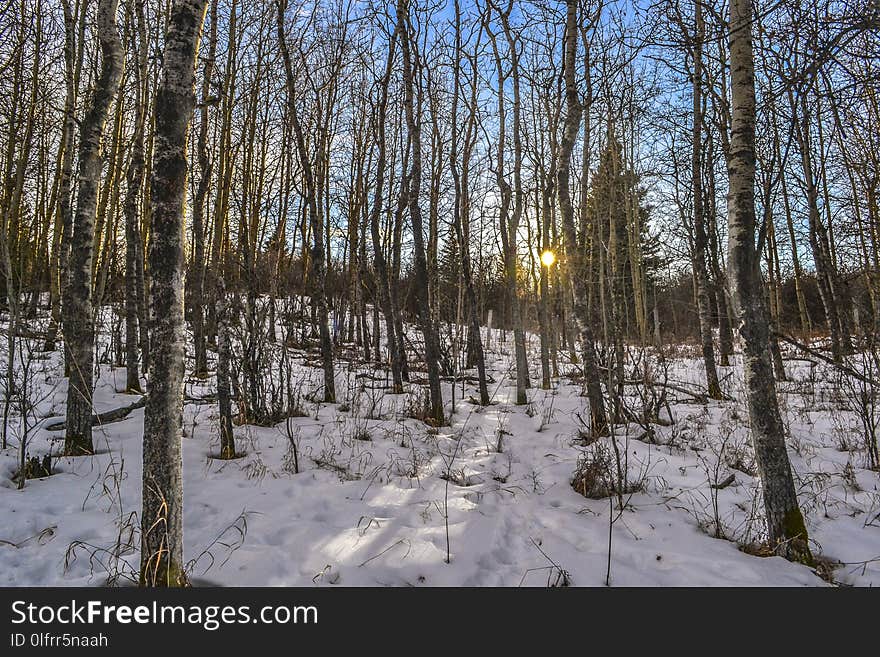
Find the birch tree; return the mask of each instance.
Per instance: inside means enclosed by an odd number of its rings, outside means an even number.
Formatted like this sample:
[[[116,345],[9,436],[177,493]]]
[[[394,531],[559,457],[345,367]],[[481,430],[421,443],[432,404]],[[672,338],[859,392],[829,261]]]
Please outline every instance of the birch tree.
[[[101,147],[106,121],[122,75],[123,55],[116,22],[118,0],[100,0],[97,9],[96,21],[101,53],[101,71],[91,95],[86,113],[81,123],[76,207],[70,243],[69,280],[65,289],[63,315],[63,327],[67,352],[70,360],[66,413],[65,453],[70,455],[89,454],[94,451],[92,439],[92,409],[94,330],[94,310],[92,306],[92,270],[98,190],[101,176]]]
[[[583,349],[583,368],[590,405],[591,429],[596,435],[604,435],[608,429],[601,380],[596,360],[592,323],[589,313],[586,285],[582,275],[585,265],[576,232],[570,186],[570,174],[572,153],[579,130],[583,110],[577,89],[575,68],[578,37],[577,24],[577,0],[566,0],[566,22],[564,38],[564,71],[566,110],[556,172],[557,192],[567,264],[570,270],[569,279],[573,301],[573,309]]]
[[[140,583],[146,586],[182,586],[186,584],[183,555],[181,444],[184,360],[184,208],[188,162],[186,152],[187,134],[194,107],[194,67],[207,0],[174,0],[170,9],[163,58],[163,68],[155,102],[155,143],[153,157],[151,194],[152,220],[150,249],[151,307],[154,313],[149,395],[144,417],[143,472],[143,506],[141,518],[142,545]]]
[[[751,431],[763,494],[769,544],[780,554],[792,560],[812,563],[806,527],[799,507],[785,442],[785,431],[779,408],[769,349],[769,323],[760,268],[760,255],[755,242],[756,219],[755,206],[756,155],[755,150],[755,75],[752,42],[752,5],[750,0],[731,0],[730,9],[729,41],[731,88],[731,110],[730,152],[727,165],[730,184],[728,196],[728,247],[734,284],[740,336],[743,342],[744,373]]]
[[[133,1],[136,27],[136,38],[135,97],[136,115],[131,158],[128,166],[126,195],[124,203],[126,249],[125,284],[125,335],[126,389],[130,391],[140,391],[139,360],[138,356],[139,336],[138,297],[140,293],[138,283],[138,263],[144,258],[138,214],[138,202],[141,198],[144,180],[145,138],[147,107],[146,95],[148,70],[148,52],[149,46],[143,4]]]

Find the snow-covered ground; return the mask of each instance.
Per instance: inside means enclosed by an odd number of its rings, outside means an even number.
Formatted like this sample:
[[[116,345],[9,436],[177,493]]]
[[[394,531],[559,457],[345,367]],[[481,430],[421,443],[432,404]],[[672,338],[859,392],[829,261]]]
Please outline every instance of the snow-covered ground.
[[[812,569],[774,557],[753,556],[737,546],[761,541],[761,504],[743,401],[702,402],[669,391],[674,423],[655,427],[651,442],[637,424],[617,425],[613,436],[585,446],[582,419],[589,415],[580,385],[563,376],[550,391],[530,388],[528,406],[516,406],[510,342],[502,343],[496,331],[487,355],[493,403],[484,409],[470,402],[476,386],[456,384],[453,424],[436,430],[408,416],[422,392],[387,396],[370,377],[371,367],[337,362],[339,404],[302,403],[307,414],[271,427],[237,426],[235,431],[242,459],[218,461],[217,404],[197,400],[213,392],[213,380],[188,382],[183,445],[185,555],[196,584],[288,586],[292,585],[493,586],[604,585],[609,568],[611,585],[826,585]],[[15,481],[20,421],[12,409],[9,419],[9,445],[0,458],[0,585],[102,585],[110,575],[123,584],[138,565],[137,523],[140,510],[142,408],[125,419],[94,428],[96,456],[54,459],[54,476],[29,480],[21,491]],[[880,585],[880,494],[878,473],[867,469],[860,424],[836,393],[824,368],[789,360],[791,381],[779,384],[793,468],[814,551],[837,584]],[[587,499],[572,489],[571,477],[584,454],[612,454],[615,439],[633,491],[622,498]],[[66,384],[58,351],[34,362],[36,415],[40,427],[63,418]],[[94,398],[98,413],[134,402],[138,397],[124,394],[125,372],[103,365]],[[697,390],[703,371],[692,350],[681,347],[670,352],[668,381]],[[293,352],[298,389],[305,398],[320,385],[321,370],[304,365],[304,353]],[[59,449],[64,432],[37,428],[27,452],[37,456]],[[722,367],[725,392],[734,400],[743,400],[740,370]],[[532,337],[533,383],[541,383],[536,338]],[[298,444],[299,474],[293,472],[291,440]],[[449,407],[452,383],[445,384],[443,397]]]

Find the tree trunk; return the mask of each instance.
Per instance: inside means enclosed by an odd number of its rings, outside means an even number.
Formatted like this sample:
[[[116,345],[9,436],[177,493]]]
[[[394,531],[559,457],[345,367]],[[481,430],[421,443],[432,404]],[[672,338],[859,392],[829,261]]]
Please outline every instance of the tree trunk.
[[[582,110],[576,86],[575,71],[575,58],[577,46],[577,0],[566,0],[567,11],[566,16],[564,66],[566,102],[566,112],[557,170],[557,191],[568,270],[568,281],[572,291],[574,316],[580,335],[583,348],[583,364],[591,415],[591,430],[596,435],[605,435],[608,429],[600,376],[596,361],[594,337],[587,299],[587,292],[583,274],[583,264],[574,224],[574,215],[569,184],[572,153],[579,129]]]
[[[184,362],[184,208],[187,172],[186,141],[194,106],[194,67],[207,0],[174,0],[171,6],[163,56],[163,70],[155,102],[155,144],[153,156],[151,199],[153,209],[150,248],[151,298],[154,316],[150,387],[144,418],[142,544],[140,583],[147,586],[184,586],[187,582],[183,559],[181,441]]]
[[[468,318],[467,360],[469,366],[473,363],[477,369],[481,405],[488,405],[490,400],[487,385],[484,349],[480,332],[479,313],[476,293],[473,280],[473,270],[470,253],[470,198],[469,181],[472,151],[476,137],[477,87],[477,75],[475,70],[472,82],[467,121],[462,149],[460,170],[457,157],[458,151],[458,143],[457,132],[453,136],[451,145],[450,162],[455,188],[453,222],[461,256],[461,271],[464,287]],[[459,93],[460,89],[462,48],[460,26],[461,14],[459,1],[455,0],[455,94],[453,99],[452,126],[457,125]]]
[[[398,344],[392,302],[392,295],[390,273],[384,253],[380,232],[380,219],[382,210],[386,169],[387,148],[385,132],[385,118],[388,102],[388,90],[393,64],[397,31],[390,36],[385,70],[381,82],[379,102],[375,116],[378,152],[377,156],[376,175],[373,202],[370,212],[369,223],[374,256],[373,261],[376,272],[375,283],[378,300],[385,318],[387,346],[391,362],[392,382],[392,394],[403,394],[403,355]]]
[[[139,360],[138,345],[139,341],[138,302],[138,262],[143,256],[140,228],[138,218],[138,201],[141,196],[144,174],[144,136],[147,110],[146,93],[146,82],[149,44],[147,40],[146,25],[143,6],[135,2],[138,42],[137,48],[138,64],[135,74],[137,116],[131,156],[127,174],[127,188],[124,203],[126,250],[125,285],[125,334],[126,390],[131,391],[140,391]]]
[[[512,319],[517,380],[516,404],[527,404],[526,390],[530,385],[522,311],[517,288],[517,233],[523,212],[523,193],[521,177],[522,162],[520,81],[518,49],[509,24],[509,16],[514,4],[510,1],[506,9],[500,15],[510,58],[513,95],[512,112],[513,116],[512,135],[514,150],[513,175],[513,189],[503,180],[504,116],[504,96],[501,63],[497,53],[499,79],[502,86],[499,90],[500,135],[498,139],[498,174],[502,195],[507,195],[507,202],[502,201],[502,208],[499,218],[505,259],[507,287]],[[514,203],[509,219],[506,211],[509,207],[511,195]]]
[[[296,81],[284,32],[284,11],[286,7],[286,0],[280,2],[277,18],[278,36],[285,68],[290,116],[293,127],[306,189],[306,201],[314,244],[311,250],[311,262],[313,297],[316,311],[324,376],[324,402],[335,403],[336,399],[332,340],[329,328],[329,314],[326,289],[326,271],[324,237],[324,225],[318,210],[318,202],[314,167],[306,147],[305,138],[295,102]]]
[[[785,442],[784,428],[779,410],[769,351],[769,327],[759,263],[760,257],[755,245],[755,79],[751,27],[753,18],[751,0],[731,0],[729,36],[732,103],[732,118],[728,164],[730,187],[728,198],[729,246],[730,262],[733,272],[743,348],[744,370],[752,436],[763,492],[769,541],[772,548],[791,560],[813,563],[804,520],[799,508]]]
[[[122,73],[123,55],[116,24],[117,0],[100,0],[97,11],[98,36],[102,53],[101,72],[96,84],[85,116],[81,124],[77,202],[70,246],[70,278],[66,290],[63,316],[64,332],[70,363],[65,444],[64,451],[68,454],[89,454],[93,452],[91,423],[92,407],[94,329],[92,301],[92,269],[94,233],[98,191],[102,166],[100,150],[106,121]]]
[[[59,154],[61,161],[59,178],[57,212],[49,266],[50,278],[50,321],[44,346],[45,351],[54,350],[59,326],[62,320],[61,305],[61,297],[66,285],[67,264],[66,253],[69,246],[69,234],[65,230],[65,226],[72,226],[72,219],[70,214],[75,128],[75,110],[77,93],[75,15],[71,8],[69,0],[64,0],[62,4],[64,16],[65,34],[64,60],[65,64],[65,99],[61,141],[59,148]]]
[[[230,340],[230,331],[229,310],[226,292],[221,278],[218,285],[217,312],[217,385],[221,443],[220,448],[220,459],[230,459],[235,457],[235,444],[232,420],[231,395],[230,354],[231,349]]]
[[[397,27],[401,42],[403,58],[404,92],[404,104],[407,126],[410,136],[412,151],[409,181],[408,204],[413,233],[416,293],[418,298],[418,319],[425,343],[425,356],[430,396],[431,420],[436,426],[442,426],[445,422],[439,367],[440,353],[438,333],[430,311],[428,295],[428,272],[420,198],[422,163],[420,118],[416,117],[415,102],[415,83],[413,65],[415,48],[410,36],[409,0],[400,0],[397,5]]]
[[[706,374],[708,396],[713,399],[721,399],[722,395],[717,374],[712,332],[711,305],[706,260],[707,238],[703,208],[702,169],[702,126],[703,122],[702,85],[702,42],[704,35],[701,0],[694,2],[696,29],[694,39],[693,57],[694,61],[693,78],[692,185],[694,244],[694,267],[703,360]]]
[[[724,367],[730,366],[730,358],[733,354],[733,334],[730,317],[730,297],[727,274],[722,270],[717,223],[717,214],[714,167],[710,166],[706,168],[708,173],[708,188],[703,207],[707,220],[709,265],[712,275],[712,285],[718,322],[719,336],[719,364]],[[711,132],[709,130],[707,156],[709,162],[715,162],[714,145]]]
[[[210,7],[210,27],[208,51],[204,66],[201,93],[200,121],[197,147],[200,175],[193,201],[192,226],[193,234],[193,252],[191,265],[193,278],[190,288],[191,320],[193,330],[194,352],[194,375],[200,377],[207,376],[207,345],[204,314],[205,263],[206,251],[205,246],[204,211],[213,171],[212,162],[208,154],[208,127],[210,96],[214,64],[216,56],[218,7],[218,0],[212,0]]]
[[[827,228],[821,218],[818,206],[818,189],[816,185],[811,152],[812,147],[806,90],[802,90],[799,104],[793,93],[789,90],[789,100],[793,115],[796,136],[801,153],[801,160],[808,212],[809,241],[815,265],[817,285],[828,325],[832,346],[833,357],[836,362],[842,362],[843,355],[848,352],[849,336],[845,334],[841,320],[840,296],[838,288],[838,277],[833,257]],[[800,116],[798,116],[798,103],[800,107]]]

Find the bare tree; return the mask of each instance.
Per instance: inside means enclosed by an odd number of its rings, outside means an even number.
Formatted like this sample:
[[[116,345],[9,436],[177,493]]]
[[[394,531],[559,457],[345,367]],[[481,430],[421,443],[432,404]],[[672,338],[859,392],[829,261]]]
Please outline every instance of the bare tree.
[[[522,153],[519,46],[516,41],[510,23],[510,15],[514,3],[510,1],[503,9],[490,2],[488,6],[498,14],[506,44],[506,53],[510,60],[509,68],[505,67],[496,35],[492,32],[489,22],[491,16],[487,10],[486,25],[496,65],[498,116],[499,121],[495,165],[495,175],[501,198],[499,210],[499,231],[501,236],[510,319],[513,328],[516,370],[517,374],[516,404],[524,404],[528,402],[526,390],[529,386],[529,381],[522,313],[517,286],[518,259],[517,255],[518,231],[523,212],[522,167]],[[514,149],[513,170],[513,186],[507,181],[505,174],[506,141],[507,127],[505,85],[508,75],[511,79],[513,95],[512,112],[512,140]]]
[[[101,145],[106,120],[122,74],[123,54],[116,23],[118,0],[100,0],[97,12],[98,35],[102,55],[101,72],[89,101],[89,105],[80,130],[79,169],[76,210],[70,244],[69,282],[65,288],[63,326],[66,346],[70,359],[66,414],[65,454],[89,454],[93,452],[92,433],[92,404],[94,332],[94,310],[92,306],[92,275],[97,197],[101,174]]]
[[[574,212],[569,185],[572,152],[580,126],[582,109],[576,85],[575,65],[578,38],[577,25],[577,0],[566,0],[566,23],[564,39],[564,68],[566,111],[556,173],[558,198],[567,265],[570,271],[569,278],[573,300],[573,310],[580,334],[583,350],[583,364],[591,415],[591,430],[598,435],[604,435],[608,429],[600,375],[596,361],[595,346],[585,283],[582,276],[584,265],[574,222]]]
[[[287,4],[285,0],[279,0],[278,5],[277,23],[278,37],[284,63],[291,122],[294,130],[296,144],[305,185],[305,198],[314,244],[310,254],[311,269],[314,280],[314,302],[317,308],[317,315],[324,375],[324,401],[330,403],[336,402],[333,348],[329,325],[329,313],[326,289],[326,259],[324,235],[326,219],[319,210],[319,203],[315,167],[306,145],[306,140],[296,101],[297,78],[294,71],[289,49],[285,35],[284,16]]]
[[[415,107],[416,85],[414,67],[419,58],[411,35],[412,25],[408,0],[400,0],[397,5],[397,29],[400,38],[403,58],[404,102],[406,121],[410,137],[412,153],[407,194],[408,207],[413,232],[416,290],[418,297],[418,318],[425,345],[425,356],[430,394],[430,419],[438,426],[445,423],[439,366],[440,357],[439,338],[436,326],[431,315],[428,296],[428,268],[424,240],[424,231],[420,201],[422,173],[421,118],[417,116]]]
[[[798,502],[785,443],[785,432],[779,409],[769,351],[769,326],[760,267],[760,255],[755,242],[756,219],[755,208],[755,78],[752,42],[752,6],[750,0],[731,0],[729,41],[732,109],[728,171],[730,186],[728,197],[728,224],[730,261],[736,293],[737,313],[740,319],[739,331],[743,341],[744,371],[752,437],[758,468],[762,483],[768,533],[771,546],[788,559],[812,563],[807,532]]]
[[[149,395],[144,415],[142,542],[140,584],[150,586],[181,586],[186,584],[183,555],[181,446],[184,360],[184,253],[183,232],[187,166],[186,141],[194,106],[194,67],[207,0],[174,0],[170,8],[163,58],[163,70],[155,101],[155,147],[153,156],[152,203],[152,232],[150,244],[151,304],[154,314]]]
[[[471,247],[470,216],[471,207],[470,186],[471,161],[477,137],[476,130],[478,75],[476,68],[476,53],[474,56],[470,90],[463,89],[462,80],[464,76],[462,64],[463,52],[460,2],[455,0],[454,90],[451,117],[453,129],[450,151],[450,165],[455,187],[453,222],[457,240],[461,253],[461,267],[469,324],[469,346],[473,351],[473,357],[478,373],[478,381],[481,405],[487,405],[489,401],[483,343],[480,331],[480,319],[470,251]],[[463,135],[457,130],[460,96],[463,91],[470,91],[465,100],[466,120]],[[458,155],[461,140],[461,163]],[[474,47],[475,53],[479,47],[478,42]]]
[[[375,167],[376,179],[374,183],[373,198],[369,219],[375,271],[375,290],[385,318],[387,345],[391,361],[392,381],[392,391],[396,394],[403,393],[403,378],[405,353],[401,350],[396,333],[395,309],[392,303],[393,295],[389,267],[383,249],[380,222],[385,194],[385,184],[387,164],[387,142],[385,124],[385,116],[388,109],[389,88],[397,43],[397,26],[388,37],[387,56],[384,72],[378,84],[378,92],[379,96],[374,113],[377,154]]]
[[[136,116],[131,156],[127,174],[127,189],[124,204],[126,251],[125,278],[125,333],[126,389],[130,391],[140,391],[139,359],[139,332],[138,299],[140,293],[138,283],[138,263],[143,259],[143,247],[138,216],[138,202],[141,197],[144,179],[145,139],[147,104],[148,48],[146,23],[143,6],[140,2],[133,2],[137,34],[135,78],[135,94]]]
[[[693,62],[692,83],[693,96],[692,169],[694,247],[693,262],[696,282],[702,352],[706,375],[708,395],[714,399],[721,399],[721,392],[716,367],[712,331],[709,285],[706,262],[707,234],[703,209],[702,156],[703,145],[702,141],[703,109],[702,87],[703,83],[702,64],[703,55],[702,44],[705,37],[701,0],[694,0],[694,14],[695,28],[692,51]]]
[[[210,108],[213,103],[211,89],[217,46],[218,0],[212,0],[210,7],[210,29],[207,54],[203,68],[200,106],[200,118],[197,149],[200,175],[193,201],[192,229],[193,233],[192,278],[190,289],[194,350],[194,372],[199,376],[207,376],[207,343],[205,331],[204,307],[205,303],[205,265],[206,249],[204,212],[207,195],[210,188],[213,171],[213,163],[208,152],[208,125]]]

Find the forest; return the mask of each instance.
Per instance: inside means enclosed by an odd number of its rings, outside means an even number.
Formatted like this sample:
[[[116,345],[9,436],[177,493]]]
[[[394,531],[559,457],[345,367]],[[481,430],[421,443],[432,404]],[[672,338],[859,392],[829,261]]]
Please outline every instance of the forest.
[[[876,0],[225,0],[0,0],[0,584],[7,586],[877,586],[880,581],[880,6]]]

